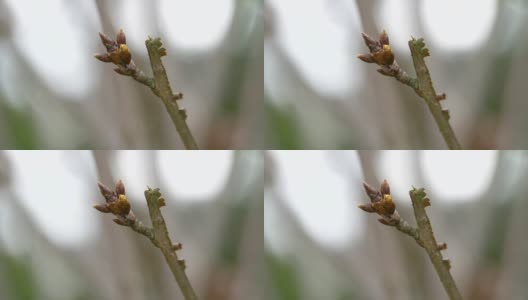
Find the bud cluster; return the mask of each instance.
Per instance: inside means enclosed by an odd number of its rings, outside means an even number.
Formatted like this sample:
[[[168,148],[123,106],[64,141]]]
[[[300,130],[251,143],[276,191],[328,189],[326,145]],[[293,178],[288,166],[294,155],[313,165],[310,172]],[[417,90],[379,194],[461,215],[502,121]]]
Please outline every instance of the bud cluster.
[[[387,181],[385,179],[381,185],[379,190],[377,190],[368,184],[363,182],[363,186],[367,195],[370,199],[370,203],[363,204],[358,206],[358,207],[366,212],[371,213],[377,213],[381,218],[377,220],[384,225],[393,226],[397,226],[400,221],[400,217],[398,213],[394,202],[390,193],[390,187]]]
[[[126,37],[122,29],[117,34],[115,41],[103,33],[99,33],[100,38],[107,51],[106,53],[95,54],[94,57],[99,60],[106,63],[112,63],[117,67],[113,70],[119,74],[125,76],[129,76],[142,83],[150,87],[156,93],[158,92],[155,88],[154,79],[147,76],[137,67],[132,59],[132,56],[126,43]]]
[[[92,207],[103,213],[111,213],[117,217],[114,222],[120,225],[127,226],[131,226],[136,220],[135,216],[131,211],[131,207],[125,193],[125,187],[122,181],[120,179],[116,184],[114,190],[112,190],[103,184],[102,183],[98,183],[99,188],[102,195],[105,199],[106,203],[102,204],[97,204]]]

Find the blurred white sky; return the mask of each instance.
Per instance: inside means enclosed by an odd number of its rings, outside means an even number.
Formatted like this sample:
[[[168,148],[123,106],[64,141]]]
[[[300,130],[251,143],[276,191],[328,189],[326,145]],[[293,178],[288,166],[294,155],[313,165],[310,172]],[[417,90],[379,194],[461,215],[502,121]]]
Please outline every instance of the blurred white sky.
[[[105,202],[97,191],[97,178],[95,165],[90,151],[6,151],[7,155],[12,164],[13,174],[13,189],[24,206],[34,218],[37,224],[52,241],[62,246],[79,247],[94,238],[99,230],[99,213],[90,207],[94,203]],[[156,151],[157,157],[155,161],[160,171],[160,178],[165,182],[159,183],[144,174],[148,173],[146,151],[117,151],[115,157],[114,176],[123,180],[130,199],[136,205],[144,205],[143,192],[147,186],[154,187],[164,186],[163,192],[167,201],[175,203],[183,201],[206,201],[221,191],[226,182],[233,160],[233,151]],[[7,239],[7,244],[13,244],[16,237],[9,236],[9,231],[0,231],[0,238]],[[110,186],[114,183],[104,182]]]
[[[271,156],[276,166],[276,171],[274,175],[275,187],[309,235],[325,247],[339,248],[360,236],[367,215],[355,207],[359,204],[368,200],[361,187],[363,176],[356,151],[271,151]],[[376,174],[383,174],[383,178],[387,179],[391,186],[391,190],[397,202],[408,200],[408,192],[412,186],[420,187],[416,181],[417,175],[413,173],[411,160],[417,155],[424,177],[424,187],[435,197],[434,201],[454,203],[468,201],[476,201],[489,185],[495,170],[498,152],[494,151],[382,151],[377,162]],[[277,216],[276,207],[265,202],[265,236],[271,247],[279,251],[287,251],[288,239]],[[271,196],[267,190],[266,198]],[[380,183],[369,183],[376,186]]]
[[[98,39],[97,32],[88,38],[81,29],[83,25],[89,24],[96,28],[101,27],[94,1],[76,1],[75,6],[62,0],[6,0],[14,18],[14,30],[16,46],[35,68],[37,72],[52,89],[69,97],[73,100],[81,100],[85,93],[94,87],[95,77],[89,75],[94,73],[95,65],[92,55],[86,55],[87,49],[91,49]],[[171,46],[183,48],[193,52],[209,50],[219,45],[226,33],[234,13],[234,0],[158,0],[159,4],[159,25],[166,34],[164,38]],[[116,23],[122,22],[120,27],[124,29],[135,47],[140,47],[144,51],[144,41],[156,24],[146,24],[143,9],[151,1],[129,0],[119,1],[122,20],[115,20]],[[72,7],[79,7],[82,11],[72,12]],[[17,70],[9,69],[2,72],[9,73]],[[116,33],[106,33],[112,36]],[[100,50],[104,49],[101,45]]]
[[[356,59],[356,55],[366,51],[359,34],[363,31],[361,27],[356,2],[347,0],[267,0],[275,13],[276,23],[275,29],[279,43],[309,84],[317,91],[334,99],[344,99],[347,93],[354,92],[361,84],[360,76],[356,76],[364,65]],[[426,0],[419,2],[419,13],[423,16],[426,41],[434,46],[446,51],[468,51],[482,46],[489,36],[497,13],[497,0],[450,0],[444,1]],[[376,21],[380,28],[385,28],[398,51],[407,51],[407,42],[412,35],[419,37],[420,33],[416,31],[418,21],[411,11],[411,0],[386,0],[380,2]],[[266,51],[266,60],[270,59],[265,72],[273,71],[273,52]],[[272,95],[279,92],[281,80],[266,87]],[[272,78],[279,74],[266,74]],[[378,33],[368,33],[374,35]]]

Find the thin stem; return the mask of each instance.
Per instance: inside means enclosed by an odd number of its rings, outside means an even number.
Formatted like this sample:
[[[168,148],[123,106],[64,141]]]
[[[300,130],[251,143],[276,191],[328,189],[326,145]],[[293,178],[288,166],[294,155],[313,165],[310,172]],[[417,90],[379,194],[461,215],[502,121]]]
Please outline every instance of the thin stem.
[[[417,229],[418,228],[413,227],[403,219],[399,219],[401,220],[396,224],[396,228],[403,233],[408,235],[414,239],[415,239],[418,244],[423,247],[423,244],[420,239],[419,233]]]
[[[198,299],[194,290],[185,272],[185,267],[181,260],[179,260],[172,242],[169,235],[164,219],[159,208],[165,205],[165,201],[158,189],[153,189],[149,188],[145,191],[145,195],[153,228],[152,230],[156,241],[155,245],[160,249],[164,256],[166,261],[170,268],[176,281],[178,284],[183,295],[186,300],[196,300]]]
[[[446,143],[451,150],[458,150],[462,149],[454,132],[449,122],[449,116],[447,112],[443,110],[431,80],[430,74],[424,60],[424,57],[430,55],[421,38],[417,40],[413,38],[409,42],[409,46],[413,60],[414,66],[417,76],[417,87],[413,87],[416,93],[425,100]]]
[[[409,192],[411,199],[418,228],[419,239],[423,247],[429,256],[432,263],[448,295],[451,300],[462,300],[462,297],[450,272],[450,264],[449,260],[444,259],[441,252],[446,246],[445,244],[441,245],[438,244],[434,235],[430,221],[424,208],[430,205],[430,201],[426,196],[424,189],[418,189],[414,188]]]
[[[143,235],[149,239],[155,246],[159,248],[159,244],[155,238],[154,232],[151,228],[146,226],[140,221],[136,219],[134,219],[134,220],[130,226],[132,230],[136,231],[138,233]]]
[[[165,48],[162,48],[161,40],[157,38],[154,39],[150,38],[145,42],[149,55],[150,61],[154,76],[155,86],[157,88],[152,88],[154,93],[161,98],[172,120],[174,125],[182,140],[187,150],[188,149],[198,149],[197,144],[185,120],[186,116],[184,111],[180,109],[176,100],[180,99],[183,95],[179,94],[173,94],[165,69],[160,57],[165,55]]]

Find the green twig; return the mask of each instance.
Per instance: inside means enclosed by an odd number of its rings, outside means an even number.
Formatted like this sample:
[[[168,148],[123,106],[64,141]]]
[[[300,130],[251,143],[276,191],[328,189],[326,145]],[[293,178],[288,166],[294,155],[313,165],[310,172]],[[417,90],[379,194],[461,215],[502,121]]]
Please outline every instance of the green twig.
[[[199,149],[185,120],[186,116],[185,111],[179,108],[177,101],[182,98],[182,94],[173,94],[166,72],[161,60],[162,56],[166,55],[166,50],[162,46],[161,40],[158,38],[153,39],[149,37],[149,39],[145,42],[148,52],[152,69],[153,71],[156,89],[159,93],[159,96],[162,100],[172,120],[174,125],[187,149]]]
[[[422,39],[415,40],[414,38],[409,41],[409,46],[413,60],[414,66],[417,76],[417,87],[413,89],[420,97],[424,99],[431,112],[442,135],[446,143],[451,150],[460,150],[461,147],[453,130],[449,122],[449,114],[447,110],[443,110],[439,100],[444,99],[446,94],[438,95],[435,90],[427,67],[423,58],[429,55],[429,52]]]
[[[196,300],[198,299],[192,286],[185,272],[185,265],[183,260],[179,260],[175,250],[182,246],[179,244],[173,244],[171,240],[163,217],[161,213],[160,208],[165,205],[165,201],[158,189],[154,189],[148,188],[145,192],[145,198],[146,198],[150,216],[153,227],[153,232],[159,248],[163,254],[167,263],[172,271],[173,275],[181,290],[186,300]]]
[[[426,196],[426,194],[423,188],[419,189],[414,188],[409,192],[412,203],[418,228],[419,239],[421,244],[427,253],[448,295],[451,300],[462,300],[462,297],[450,272],[450,261],[443,258],[441,251],[448,246],[445,244],[438,244],[434,235],[430,221],[424,208],[430,205],[430,201]]]

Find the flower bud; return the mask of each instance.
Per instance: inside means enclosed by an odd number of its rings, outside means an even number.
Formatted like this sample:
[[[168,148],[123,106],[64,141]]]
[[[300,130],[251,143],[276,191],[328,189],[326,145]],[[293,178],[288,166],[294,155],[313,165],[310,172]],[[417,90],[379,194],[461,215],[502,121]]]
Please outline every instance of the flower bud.
[[[109,55],[107,54],[109,53],[106,53],[102,54],[95,54],[94,57],[99,60],[106,63],[112,62],[112,61]]]
[[[384,180],[380,187],[380,191],[382,194],[383,195],[390,195],[390,187],[387,181],[388,180]]]
[[[369,213],[373,213],[376,212],[372,206],[372,203],[368,203],[364,204],[358,205],[358,208],[362,209],[364,211]]]
[[[131,209],[131,207],[126,196],[122,194],[120,194],[117,200],[108,204],[109,209],[114,215],[119,216],[126,217],[129,213]]]
[[[372,54],[374,60],[377,64],[382,65],[389,66],[393,63],[395,58],[391,48],[389,45],[383,45],[382,49],[373,53]]]
[[[389,45],[389,38],[385,30],[380,34],[379,38],[379,42],[380,40],[381,45]]]
[[[104,198],[105,198],[106,202],[110,202],[115,201],[116,197],[116,194],[103,184],[99,182],[98,183],[98,184],[100,191]]]
[[[375,62],[372,56],[373,55],[367,54],[361,54],[356,57],[363,61],[367,63],[373,63]]]
[[[381,193],[366,183],[364,181],[363,186],[364,188],[371,201],[372,202],[376,202],[381,200]]]
[[[116,41],[118,45],[125,44],[126,44],[126,37],[122,29],[121,28],[117,35],[116,40]]]
[[[108,207],[106,207],[108,206],[104,204],[100,205],[102,204],[97,204],[93,206],[94,208],[103,213],[110,213],[110,211]]]
[[[362,36],[365,42],[365,43],[371,52],[376,51],[379,47],[379,43],[375,40],[365,33],[362,33]]]
[[[125,195],[125,187],[122,181],[123,180],[119,180],[116,184],[115,189],[115,193],[116,191],[117,195]]]
[[[99,31],[99,35],[101,40],[103,44],[107,49],[109,52],[116,47],[116,42],[111,39],[106,35],[100,32]]]

